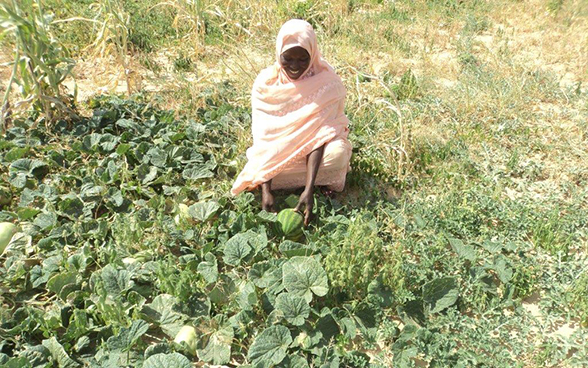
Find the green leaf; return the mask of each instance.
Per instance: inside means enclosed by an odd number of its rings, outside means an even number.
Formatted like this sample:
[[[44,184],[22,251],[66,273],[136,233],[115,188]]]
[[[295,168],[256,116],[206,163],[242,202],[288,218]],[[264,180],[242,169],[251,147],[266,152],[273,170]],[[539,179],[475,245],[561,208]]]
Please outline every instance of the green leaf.
[[[458,300],[459,293],[456,278],[448,276],[432,280],[424,285],[422,291],[423,296],[423,300],[426,306],[428,306],[430,313],[437,313],[453,305]]]
[[[184,356],[178,353],[174,353],[166,354],[161,353],[150,356],[143,364],[142,368],[192,368],[190,361]]]
[[[51,212],[46,212],[48,213],[42,213],[37,216],[33,222],[36,226],[37,226],[42,230],[48,229],[54,227],[57,222],[57,217],[55,213]]]
[[[39,169],[47,166],[47,164],[40,160],[36,159],[31,159],[24,158],[13,161],[9,167],[9,172],[12,174],[22,173],[28,176],[34,175]]]
[[[488,240],[487,240],[482,243],[482,247],[491,253],[496,253],[500,252],[503,248],[503,245],[499,242],[495,242]]]
[[[313,249],[304,244],[303,244],[289,240],[284,240],[279,246],[279,251],[288,257],[299,256],[308,256],[313,253]]]
[[[20,353],[19,356],[25,358],[32,367],[45,367],[51,354],[47,348],[42,345],[32,346],[27,348],[24,352]]]
[[[39,213],[41,212],[40,210],[35,208],[22,207],[17,209],[17,213],[20,220],[22,221],[26,221],[34,217]]]
[[[126,270],[119,270],[115,269],[112,265],[108,265],[102,269],[100,276],[102,280],[105,291],[110,295],[114,297],[119,297],[125,292],[131,288],[134,284],[131,278],[131,274]]]
[[[121,328],[118,335],[110,337],[107,341],[107,345],[110,350],[118,350],[125,351],[129,350],[132,346],[141,336],[147,332],[149,325],[146,321],[138,319],[140,320],[134,320],[129,328]]]
[[[266,222],[274,223],[277,222],[277,215],[276,213],[268,212],[264,210],[261,210],[257,215],[257,217]]]
[[[65,285],[72,284],[76,284],[77,272],[68,272],[64,273],[58,274],[50,278],[47,283],[47,289],[55,293],[55,294],[59,294],[62,289]]]
[[[510,282],[514,273],[512,268],[508,265],[507,261],[503,256],[499,256],[494,262],[494,269],[497,275],[501,282],[506,283]]]
[[[141,183],[144,185],[148,184],[152,182],[157,178],[158,174],[158,168],[154,166],[150,166],[146,164],[141,164],[137,169],[137,176],[140,181],[141,179]]]
[[[14,148],[13,148],[4,155],[4,160],[7,162],[12,162],[19,159],[24,157],[28,152],[29,151],[29,147],[16,147]]]
[[[324,340],[328,342],[340,333],[340,329],[332,314],[333,313],[328,312],[319,318],[316,324],[315,328],[320,331]]]
[[[252,281],[254,285],[260,288],[264,288],[281,283],[282,277],[282,270],[279,263],[275,261],[264,261],[256,263],[252,266],[248,274],[248,279]]]
[[[452,247],[459,257],[463,258],[472,262],[476,260],[476,252],[474,248],[470,245],[466,245],[459,239],[448,237],[448,240]]]
[[[210,171],[208,167],[204,165],[190,165],[182,172],[182,177],[187,180],[194,180],[213,177],[214,173]]]
[[[236,235],[229,239],[225,245],[224,250],[224,255],[223,259],[225,263],[230,265],[235,266],[239,265],[243,259],[244,259],[250,254],[252,249],[248,242],[249,239],[247,235],[241,233]]]
[[[216,258],[212,253],[208,253],[204,256],[204,260],[198,265],[197,270],[200,273],[207,283],[211,284],[216,282],[218,278],[218,266]]]
[[[307,359],[299,355],[290,355],[285,358],[276,368],[309,368],[309,363],[308,365]]]
[[[311,257],[304,257],[296,256],[288,260],[282,267],[284,288],[295,295],[303,297],[309,304],[312,299],[312,294],[319,296],[323,296],[327,294],[328,290],[328,279],[325,271],[318,261]]]
[[[156,147],[150,149],[147,153],[147,156],[151,157],[150,158],[150,163],[155,166],[162,168],[166,167],[167,157],[167,153],[163,150]]]
[[[199,221],[204,222],[208,220],[216,213],[220,206],[217,202],[213,201],[206,202],[202,202],[196,203],[190,206],[189,207],[189,214],[195,219]]]
[[[144,306],[142,312],[148,320],[159,324],[164,333],[173,338],[175,337],[188,318],[187,316],[174,310],[174,307],[178,301],[175,297],[167,294],[160,294],[153,299],[152,303]]]
[[[288,347],[292,342],[292,338],[289,330],[287,327],[279,325],[275,325],[266,329],[257,336],[250,347],[248,353],[248,357],[252,362],[255,368],[268,368],[280,363],[286,356]]]
[[[286,320],[293,325],[298,326],[303,325],[308,317],[310,312],[310,308],[307,301],[303,298],[299,296],[293,295],[289,293],[282,293],[276,297],[276,309],[281,312],[281,313]]]
[[[205,322],[199,325],[197,329],[201,338],[199,339],[197,352],[198,358],[206,362],[216,365],[222,365],[227,363],[230,361],[232,341],[234,336],[234,332],[232,327],[226,323],[224,315],[218,315],[213,319]]]
[[[59,201],[58,207],[62,214],[75,221],[82,217],[84,213],[84,203],[77,197],[73,193],[64,197],[60,203]]]
[[[71,359],[61,344],[57,340],[54,336],[50,338],[42,341],[42,345],[49,350],[50,354],[51,354],[52,358],[56,360],[60,368],[71,368],[80,367],[80,364]]]
[[[248,281],[242,281],[237,284],[238,292],[236,296],[236,300],[242,310],[253,310],[253,308],[257,303],[257,295],[255,287],[253,283]]]

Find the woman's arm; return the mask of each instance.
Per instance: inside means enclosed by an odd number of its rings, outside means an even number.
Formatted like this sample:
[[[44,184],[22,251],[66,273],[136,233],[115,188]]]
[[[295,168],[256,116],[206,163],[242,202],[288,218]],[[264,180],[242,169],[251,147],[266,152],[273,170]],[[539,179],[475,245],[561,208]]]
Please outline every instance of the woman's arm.
[[[311,219],[314,202],[314,198],[313,194],[314,190],[314,186],[319,167],[323,157],[324,149],[324,145],[319,148],[311,152],[307,157],[307,172],[305,189],[301,195],[298,205],[296,206],[296,210],[300,211],[304,205],[304,223],[306,227],[309,224]]]

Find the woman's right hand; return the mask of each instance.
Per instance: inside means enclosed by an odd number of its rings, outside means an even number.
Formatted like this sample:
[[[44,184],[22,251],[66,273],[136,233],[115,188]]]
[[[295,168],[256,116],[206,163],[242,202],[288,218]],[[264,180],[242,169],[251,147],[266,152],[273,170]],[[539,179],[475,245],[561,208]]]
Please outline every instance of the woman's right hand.
[[[276,212],[275,209],[275,202],[274,195],[271,193],[270,186],[271,181],[267,182],[262,184],[262,210],[264,210],[268,212]]]

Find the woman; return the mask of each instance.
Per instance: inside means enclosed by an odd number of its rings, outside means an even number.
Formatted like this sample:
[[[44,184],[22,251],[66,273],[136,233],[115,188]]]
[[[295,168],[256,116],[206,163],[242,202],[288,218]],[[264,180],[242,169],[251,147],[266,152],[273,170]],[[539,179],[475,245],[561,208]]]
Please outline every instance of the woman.
[[[277,62],[260,73],[254,83],[252,91],[252,126],[253,144],[247,151],[248,162],[231,189],[232,195],[261,186],[262,194],[262,209],[274,212],[274,197],[271,191],[277,189],[305,188],[300,197],[296,210],[301,211],[304,206],[305,226],[310,222],[314,200],[314,185],[325,186],[332,191],[343,191],[351,153],[351,146],[348,140],[348,120],[344,113],[345,89],[340,78],[329,64],[323,60],[318,49],[316,35],[310,24],[302,20],[293,19],[285,23],[277,36],[276,49]]]

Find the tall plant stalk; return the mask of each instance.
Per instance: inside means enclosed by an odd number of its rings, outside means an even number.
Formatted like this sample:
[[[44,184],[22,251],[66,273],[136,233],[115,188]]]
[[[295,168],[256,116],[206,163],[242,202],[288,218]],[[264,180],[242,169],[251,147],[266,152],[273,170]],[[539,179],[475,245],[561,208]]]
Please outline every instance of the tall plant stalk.
[[[40,0],[13,0],[9,2],[1,2],[0,7],[0,26],[2,36],[12,36],[15,46],[14,61],[7,64],[13,67],[7,88],[2,101],[2,106],[6,108],[9,104],[9,100],[13,84],[19,85],[21,99],[12,105],[15,110],[31,107],[45,116],[49,122],[64,114],[74,117],[78,117],[70,106],[72,99],[63,93],[63,82],[69,77],[73,77],[72,70],[76,62],[71,58],[68,49],[63,46],[51,32],[51,26],[53,22],[52,15],[44,13]],[[7,110],[2,118],[3,127],[5,116],[11,113]]]
[[[94,50],[93,55],[103,57],[109,54],[114,56],[121,67],[125,79],[128,95],[132,94],[131,80],[130,76],[133,72],[130,67],[129,45],[130,23],[130,15],[124,9],[123,1],[119,0],[101,0],[91,5],[98,10],[94,22],[99,25],[96,38],[89,48]]]

